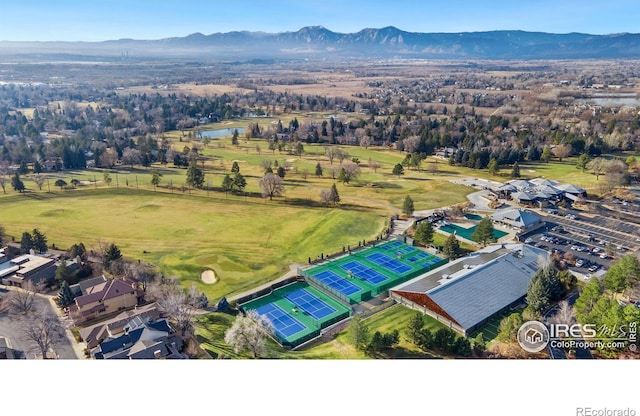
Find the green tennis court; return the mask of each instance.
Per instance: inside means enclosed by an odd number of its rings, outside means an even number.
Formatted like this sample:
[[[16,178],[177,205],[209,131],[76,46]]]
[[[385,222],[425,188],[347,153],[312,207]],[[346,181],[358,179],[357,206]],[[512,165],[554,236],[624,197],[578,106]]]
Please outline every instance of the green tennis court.
[[[469,228],[465,228],[461,226],[454,224],[450,224],[439,227],[439,229],[450,234],[453,233],[465,239],[473,241],[471,237],[475,231],[476,227],[475,225]],[[508,233],[499,230],[493,229],[493,235],[496,240],[508,234]]]
[[[357,251],[321,265],[298,271],[301,275],[318,285],[328,292],[337,297],[352,304],[367,300],[395,286],[445,263],[448,261],[398,240],[394,240]]]
[[[275,335],[283,346],[295,347],[320,335],[321,330],[350,316],[350,309],[331,297],[306,283],[296,282],[274,290],[267,295],[240,305],[244,311],[254,310],[259,314],[267,317],[272,322]]]

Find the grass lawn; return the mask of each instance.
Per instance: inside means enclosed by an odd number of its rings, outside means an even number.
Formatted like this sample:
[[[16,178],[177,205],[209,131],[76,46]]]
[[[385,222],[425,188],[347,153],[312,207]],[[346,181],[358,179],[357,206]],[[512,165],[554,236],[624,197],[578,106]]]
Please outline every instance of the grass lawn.
[[[71,191],[15,194],[0,199],[0,209],[3,214],[2,223],[8,234],[19,241],[23,232],[37,227],[47,236],[49,243],[62,248],[82,241],[89,249],[98,250],[98,242],[114,242],[127,258],[144,260],[158,266],[163,275],[180,277],[187,287],[193,282],[212,299],[243,291],[280,276],[294,262],[306,263],[308,258],[337,251],[344,245],[374,238],[385,226],[387,212],[378,209],[357,207],[331,209],[322,207],[302,206],[275,201],[267,202],[260,199],[226,199],[218,193],[217,198],[131,189],[100,188]],[[220,280],[211,286],[200,282],[199,272],[205,268],[212,268]]]
[[[433,236],[433,242],[432,244],[436,247],[441,250],[444,246],[448,237],[447,235],[441,234],[436,232]],[[460,247],[462,251],[461,255],[464,255],[468,253],[476,251],[477,247],[460,240],[458,240]]]
[[[488,345],[497,338],[499,332],[500,324],[501,320],[513,313],[517,313],[522,314],[522,309],[516,309],[504,311],[490,320],[482,326],[470,334],[469,338],[475,338],[479,333],[483,333],[483,338],[486,344]]]
[[[371,336],[377,331],[384,333],[397,329],[401,332],[401,340],[397,347],[391,350],[380,353],[377,358],[439,358],[439,356],[421,350],[407,340],[402,332],[416,311],[401,305],[395,305],[365,320]],[[287,351],[271,340],[267,344],[268,358],[291,359],[367,359],[371,358],[363,352],[357,350],[351,345],[346,329],[329,342],[296,351]],[[232,350],[224,341],[224,332],[233,324],[234,316],[229,314],[219,313],[210,313],[199,317],[196,329],[196,335],[201,342],[204,349],[211,353],[214,357],[221,355],[232,358],[250,358],[247,354],[235,354]],[[429,316],[425,316],[425,327],[434,332],[446,326]]]

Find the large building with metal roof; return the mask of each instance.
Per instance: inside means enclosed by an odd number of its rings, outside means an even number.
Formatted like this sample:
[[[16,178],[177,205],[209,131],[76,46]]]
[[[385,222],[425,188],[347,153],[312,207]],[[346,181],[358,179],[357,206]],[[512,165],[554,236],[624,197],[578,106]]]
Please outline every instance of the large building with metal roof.
[[[536,272],[541,259],[546,259],[549,255],[546,251],[524,244],[503,244],[488,246],[465,257],[456,260],[389,290],[391,297],[400,303],[421,311],[444,323],[452,329],[466,336],[499,313],[522,302],[526,296],[530,280]]]

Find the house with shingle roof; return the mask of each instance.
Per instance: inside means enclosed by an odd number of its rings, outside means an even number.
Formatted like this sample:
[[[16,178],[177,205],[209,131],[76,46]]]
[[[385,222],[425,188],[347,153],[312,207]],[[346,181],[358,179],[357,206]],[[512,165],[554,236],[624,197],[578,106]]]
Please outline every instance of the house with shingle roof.
[[[177,335],[175,330],[170,326],[167,318],[153,319],[142,316],[136,316],[129,320],[121,335],[103,340],[92,352],[92,356],[97,359],[139,359],[184,358],[180,351],[182,347],[182,339]]]
[[[120,313],[114,317],[96,324],[80,329],[79,334],[81,338],[86,344],[87,348],[93,349],[106,339],[116,337],[124,333],[125,327],[133,318],[138,316],[155,320],[161,317],[161,313],[156,303],[152,303],[146,305],[136,306],[131,310],[127,310]]]
[[[75,303],[68,308],[69,316],[78,324],[116,313],[123,310],[132,308],[137,305],[142,299],[144,292],[140,289],[137,281],[125,278],[119,279],[107,279],[92,286],[85,288],[82,295],[78,296],[74,299]]]

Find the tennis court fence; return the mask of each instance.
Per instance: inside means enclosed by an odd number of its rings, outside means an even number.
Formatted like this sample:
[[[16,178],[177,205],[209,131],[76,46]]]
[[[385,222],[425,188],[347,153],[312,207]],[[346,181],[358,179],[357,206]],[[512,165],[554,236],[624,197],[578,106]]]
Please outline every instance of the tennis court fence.
[[[347,295],[331,287],[318,279],[314,276],[309,274],[302,271],[302,273],[308,283],[313,286],[323,291],[344,302],[349,306],[353,304],[368,300],[372,298],[372,294],[370,290],[365,290],[349,295]]]

